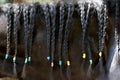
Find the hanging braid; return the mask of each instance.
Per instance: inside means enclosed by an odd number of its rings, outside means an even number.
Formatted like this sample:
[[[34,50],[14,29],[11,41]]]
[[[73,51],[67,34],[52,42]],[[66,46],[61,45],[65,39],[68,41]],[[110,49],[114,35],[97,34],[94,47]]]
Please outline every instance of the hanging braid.
[[[29,42],[29,47],[28,45],[29,49],[28,55],[29,53],[28,62],[32,61],[31,60],[31,55],[32,43],[33,32],[35,24],[35,5],[33,4],[31,4],[31,7],[29,11],[30,13],[30,21],[29,28],[28,32],[29,30],[28,36],[29,34],[29,40],[28,38]]]
[[[83,19],[83,22],[84,22],[83,25],[82,29],[83,29],[83,40],[82,40],[83,41],[83,53],[84,53],[84,49],[85,49],[85,42],[84,41],[85,41],[86,30],[88,25],[89,12],[90,12],[91,4],[89,2],[87,6],[88,6],[86,15],[85,14],[83,15],[85,17],[85,19]],[[81,14],[82,14],[82,11],[81,11]],[[81,15],[81,18],[82,18],[82,15]],[[85,12],[83,11],[84,14]],[[85,5],[84,6],[85,6]],[[86,17],[85,16],[86,16]],[[81,20],[82,20],[82,19]]]
[[[23,7],[23,11],[24,23],[24,29],[25,37],[24,35],[25,43],[25,60],[23,68],[22,76],[20,77],[25,78],[26,74],[25,73],[26,65],[28,61],[28,39],[27,41],[28,37],[28,25],[29,27],[28,22],[28,10],[29,6],[26,4],[25,3]]]
[[[48,8],[48,5],[46,4],[45,3],[42,7],[44,13],[45,21],[46,28],[47,42],[47,49],[48,57],[47,58],[50,62],[50,57],[51,53],[50,55],[51,51],[50,52],[51,48],[51,46],[50,48],[51,44],[51,40],[50,42],[51,38],[51,33],[50,20],[50,16]]]
[[[98,44],[99,47],[98,48],[100,52],[103,50],[102,40],[103,32],[103,23],[104,19],[103,15],[104,17],[103,10],[103,6],[101,6],[97,11],[98,18],[98,22],[99,26],[98,24],[99,28],[98,27],[99,31],[98,34],[99,43],[98,41],[99,45]]]
[[[54,62],[54,58],[55,48],[55,33],[56,27],[55,23],[56,17],[56,9],[55,5],[52,4],[48,7],[50,7],[50,12],[51,22],[52,34],[51,38],[52,36],[51,41],[51,55],[52,53],[51,58],[51,62]]]
[[[63,33],[64,22],[65,12],[64,7],[64,3],[61,2],[60,4],[59,11],[60,16],[59,21],[59,29],[58,42],[58,52],[59,60],[60,72],[61,78],[62,76],[62,47]]]
[[[56,19],[56,6],[52,3],[50,4],[49,5],[49,9],[50,7],[49,11],[50,11],[51,25],[51,33],[52,31],[51,40],[51,75],[50,80],[53,80],[53,73],[54,61],[55,47],[55,35],[56,27],[55,23]]]
[[[3,71],[4,71],[6,61],[9,57],[10,52],[10,48],[11,44],[10,45],[11,39],[11,34],[12,20],[12,14],[11,16],[12,12],[12,8],[11,4],[6,4],[5,6],[4,4],[3,11],[4,11],[7,18],[7,33],[6,31],[7,35],[7,41],[6,52],[5,59],[4,59],[2,67]]]
[[[66,63],[67,61],[67,76],[68,80],[70,80],[70,62],[68,52],[69,54],[68,49],[68,44],[70,32],[71,30],[72,18],[74,10],[74,8],[72,4],[67,4],[67,9],[68,11],[66,24],[65,29],[64,39],[63,43],[64,49],[64,53],[63,51],[65,58]]]
[[[16,56],[18,52],[17,50],[18,46],[18,28],[20,24],[20,20],[19,22],[20,18],[20,8],[19,4],[14,4],[13,9],[14,7],[14,33],[15,47],[15,53],[13,58],[13,62],[14,66],[13,71],[14,75],[17,76],[16,65]]]
[[[70,26],[72,22],[72,18],[74,10],[73,7],[73,5],[69,4],[68,4],[67,8],[68,6],[67,10],[68,9],[67,19],[65,29],[64,40],[63,44],[64,42],[63,46],[64,44],[64,53],[66,56],[65,55],[67,61],[69,59],[67,55],[68,53],[68,43],[69,35],[71,30],[71,26]]]
[[[28,6],[26,5],[23,10],[24,20],[24,27],[25,37],[24,35],[25,43],[25,56],[27,59],[28,55],[28,41],[27,43],[28,35]]]
[[[64,12],[64,4],[62,3],[60,3],[60,10],[59,8],[60,13],[60,17],[59,21],[60,23],[58,24],[60,24],[59,28],[59,32],[58,45],[58,52],[59,60],[60,62],[58,63],[62,62],[62,44],[63,34],[64,20],[64,15],[65,17]],[[60,65],[59,63],[60,67],[62,64]]]
[[[102,43],[104,47],[106,33],[105,29],[107,28],[107,17],[108,19],[107,12],[107,5],[105,3],[103,6],[104,9],[103,10],[104,16],[103,14],[104,18],[103,17],[104,21],[103,26],[103,30]]]
[[[82,53],[86,52],[85,51],[84,48],[85,50],[84,42],[85,44],[84,40],[85,34],[84,22],[85,24],[85,5],[84,4],[86,3],[79,3],[78,5],[80,10],[79,11],[81,10],[80,14],[81,13],[80,17],[81,19],[82,31],[83,31],[82,34]]]
[[[104,47],[105,39],[106,32],[105,31],[107,24],[106,25],[107,20],[106,22],[107,18],[107,15],[106,4],[104,4],[100,6],[99,7],[97,10],[98,20],[98,24],[99,28],[97,29],[99,29],[98,36],[99,41],[98,44],[99,56],[99,60],[100,72],[104,72],[103,62],[102,59],[102,55],[103,53],[102,52]]]
[[[12,8],[11,5],[8,4],[7,9],[7,14],[6,12],[7,20],[7,51],[5,57],[5,59],[8,59],[10,52],[10,47],[11,37],[11,33],[12,21],[12,14],[11,16],[12,10],[11,12]]]
[[[91,7],[91,3],[87,3],[87,4],[87,8],[88,6],[87,11],[85,16],[85,5],[86,3],[84,3],[78,2],[79,9],[80,13],[80,17],[82,28],[82,54],[83,52],[82,58],[85,59],[86,58],[85,47],[85,40],[86,30],[88,25],[88,21],[90,9]]]

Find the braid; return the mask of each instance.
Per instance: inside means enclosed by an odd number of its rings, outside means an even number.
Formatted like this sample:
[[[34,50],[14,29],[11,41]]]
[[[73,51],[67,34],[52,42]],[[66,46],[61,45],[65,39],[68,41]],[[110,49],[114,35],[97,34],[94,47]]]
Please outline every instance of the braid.
[[[102,51],[104,47],[105,39],[106,34],[105,30],[107,26],[107,16],[108,18],[107,13],[107,8],[106,4],[102,4],[104,5],[101,5],[99,9],[97,11],[98,18],[99,28],[98,36],[99,42],[98,41],[99,46],[98,44],[99,53],[99,57],[103,56],[102,55]]]
[[[23,10],[24,22],[24,27],[25,37],[24,35],[25,43],[25,60],[23,68],[22,75],[22,76],[20,77],[25,78],[26,74],[25,73],[26,65],[28,61],[28,39],[27,41],[28,37],[28,10],[29,6],[24,4],[23,8],[24,6]]]
[[[107,25],[106,22],[107,18],[107,14],[106,5],[104,4],[98,7],[100,8],[97,9],[98,21],[99,26],[98,30],[99,28],[98,37],[99,41],[98,44],[99,56],[99,60],[100,72],[104,72],[103,62],[102,59],[102,55],[103,53],[102,52],[104,47],[105,39],[106,32],[105,31]]]
[[[25,37],[25,56],[27,59],[28,55],[28,44],[27,40],[28,36],[28,29],[27,31],[28,27],[28,6],[25,6],[23,10],[24,22],[24,30],[25,34],[24,39]]]
[[[79,3],[79,7],[81,11],[81,16],[80,14],[81,19],[82,31],[83,29],[82,38],[82,53],[86,52],[85,51],[84,49],[85,49],[84,45],[84,41],[85,31],[84,27],[85,19],[85,9],[84,5],[85,7],[84,3],[80,4]]]
[[[51,21],[51,27],[52,25],[51,29],[52,27],[52,32],[51,45],[52,48],[51,51],[52,56],[51,54],[51,60],[53,63],[54,59],[55,47],[55,32],[56,28],[55,24],[56,16],[56,7],[52,4],[48,7],[50,7],[50,11]]]
[[[5,65],[6,61],[9,57],[10,52],[10,48],[11,44],[10,45],[11,39],[11,33],[12,21],[12,17],[11,12],[12,14],[12,8],[11,4],[7,4],[3,7],[5,8],[3,9],[6,15],[7,19],[7,33],[6,31],[7,35],[7,42],[6,51],[5,60],[4,58],[2,69],[4,70]]]
[[[72,19],[71,21],[73,14],[73,6],[70,4],[68,4],[68,11],[66,24],[65,29],[64,40],[63,44],[64,42],[64,53],[66,56],[65,55],[66,59],[67,61],[68,59],[68,55],[67,57],[68,49],[68,43],[69,35],[71,28],[70,23],[71,25]]]
[[[105,29],[107,28],[107,17],[108,19],[107,12],[107,6],[108,5],[104,4],[104,17],[103,30],[103,34],[102,43],[104,47],[106,33]]]
[[[50,39],[51,41],[51,35],[50,22],[50,14],[49,13],[47,4],[46,4],[42,7],[44,14],[46,27],[47,40],[47,49],[48,53],[47,51],[48,55],[47,59],[50,60],[50,50],[51,46],[50,48],[51,43]]]
[[[103,28],[103,17],[104,19],[103,15],[104,17],[103,11],[103,7],[101,7],[101,9],[100,7],[98,11],[97,9],[98,20],[99,28],[98,36],[99,42],[99,48],[98,46],[99,51],[102,51],[103,47],[102,42]]]
[[[59,11],[59,15],[60,13],[59,17],[60,15],[59,22],[59,29],[58,42],[58,53],[59,59],[60,73],[61,78],[63,76],[62,71],[62,47],[63,33],[64,21],[65,13],[64,15],[65,12],[64,7],[64,3],[61,2],[60,4]]]
[[[88,19],[91,6],[91,3],[86,3],[88,4],[87,7],[88,5],[86,16],[85,13],[85,3],[78,2],[79,9],[80,13],[81,22],[82,28],[82,54],[83,52],[82,57],[84,60],[86,58],[85,47],[85,39],[86,31],[88,24]]]
[[[27,34],[29,34],[29,40],[30,38],[29,45],[29,55],[28,60],[30,63],[31,59],[31,51],[32,47],[31,49],[32,45],[32,40],[34,27],[35,25],[34,26],[35,22],[35,8],[34,4],[32,4],[30,10],[30,23],[29,28],[30,26],[29,31],[31,31]]]
[[[74,10],[73,5],[72,4],[68,4],[67,8],[68,6],[67,10],[68,9],[67,19],[65,28],[64,41],[63,43],[64,49],[65,60],[67,63],[67,78],[70,80],[70,62],[68,54],[69,53],[68,50],[68,45],[69,35],[71,30],[71,26],[70,26],[72,22],[72,18]]]
[[[13,71],[16,77],[17,74],[16,69],[16,56],[18,52],[17,50],[18,46],[18,27],[20,23],[19,18],[20,20],[20,6],[17,4],[16,4],[12,7],[14,7],[14,32],[15,46],[15,53],[13,59],[14,67]]]
[[[50,80],[53,80],[53,73],[54,61],[55,47],[55,35],[56,27],[55,23],[56,19],[56,7],[57,6],[53,5],[53,3],[49,5],[50,10],[49,8],[50,12],[51,24],[51,33],[52,31],[51,40],[51,72],[50,70],[51,74],[50,72],[51,75]]]
[[[12,7],[8,5],[7,14],[6,12],[7,20],[7,50],[6,54],[5,59],[8,59],[10,52],[10,47],[11,37],[10,39],[11,35],[11,31],[12,23],[12,18],[11,11]]]
[[[64,4],[62,3],[60,3],[60,21],[59,19],[60,23],[59,29],[59,33],[58,44],[59,42],[58,47],[58,54],[60,62],[59,63],[62,61],[62,58],[61,60],[62,56],[61,54],[62,50],[62,43],[63,33],[64,21],[64,16],[65,18],[64,11]],[[59,64],[59,65],[60,65],[61,64]]]

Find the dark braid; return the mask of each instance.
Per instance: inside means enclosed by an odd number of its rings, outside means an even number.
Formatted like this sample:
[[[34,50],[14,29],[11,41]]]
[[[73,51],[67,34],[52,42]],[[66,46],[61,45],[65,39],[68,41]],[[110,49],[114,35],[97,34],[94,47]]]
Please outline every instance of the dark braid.
[[[98,25],[99,23],[98,27],[99,26],[98,30],[99,28],[98,34],[98,38],[99,40],[98,45],[99,43],[98,48],[99,52],[103,50],[102,40],[103,32],[103,23],[104,19],[103,15],[104,17],[103,10],[103,6],[99,6],[101,7],[97,10],[98,20]]]
[[[51,46],[52,50],[51,48],[51,55],[52,53],[51,57],[51,61],[54,62],[54,58],[55,48],[55,33],[56,27],[55,23],[56,19],[56,6],[52,4],[48,7],[50,7],[50,11],[51,21],[52,35],[51,42]]]
[[[30,18],[29,31],[28,36],[29,34],[29,40],[28,38],[29,42],[29,47],[28,45],[29,49],[29,53],[28,51],[29,55],[28,60],[30,63],[31,59],[31,55],[32,43],[33,32],[35,24],[35,6],[36,5],[32,4],[30,10],[29,9],[30,14]]]
[[[81,12],[80,16],[81,20],[82,30],[83,31],[82,34],[82,53],[85,53],[85,49],[84,51],[85,48],[84,46],[84,42],[85,30],[84,26],[85,20],[85,7],[84,3],[80,4],[82,3],[78,3],[80,14]]]
[[[49,15],[48,5],[46,4],[45,3],[42,7],[44,13],[45,21],[46,28],[47,42],[47,51],[48,55],[47,59],[50,60],[51,53],[50,55],[51,51],[50,53],[51,47],[50,48],[51,44],[51,40],[50,42],[51,38],[51,33],[50,20],[50,13]]]
[[[17,76],[16,65],[16,56],[18,52],[17,50],[18,46],[18,28],[20,24],[20,20],[19,22],[20,18],[20,6],[17,4],[16,4],[13,6],[14,10],[14,33],[15,47],[15,53],[13,59],[14,67],[13,72],[15,76]]]
[[[7,16],[7,50],[6,54],[5,59],[8,59],[10,52],[10,47],[11,37],[11,33],[12,21],[12,17],[11,13],[13,12],[11,12],[12,8],[11,5],[8,4],[6,16]]]
[[[71,30],[71,26],[73,13],[74,9],[73,11],[73,6],[70,4],[69,3],[67,7],[68,11],[66,24],[65,27],[64,41],[63,43],[64,47],[64,54],[66,55],[65,58],[66,56],[66,61],[69,59],[67,55],[68,55],[68,45],[69,35]]]
[[[105,3],[103,6],[104,10],[103,8],[104,12],[103,11],[104,15],[104,19],[103,28],[103,32],[102,43],[104,47],[106,33],[105,29],[107,28],[107,18],[108,20],[107,11],[107,5]]]
[[[70,80],[70,65],[69,54],[68,56],[69,53],[68,48],[68,44],[70,32],[71,30],[72,18],[74,10],[74,8],[72,4],[67,4],[67,9],[68,11],[66,24],[65,29],[64,39],[63,43],[64,49],[64,53],[63,51],[65,58],[66,63],[67,61],[67,76],[68,80]]]
[[[85,40],[86,31],[88,24],[89,12],[90,12],[91,4],[89,2],[88,5],[86,6],[88,6],[86,15],[83,16],[86,16],[85,21],[82,22],[84,22],[83,26],[82,30],[83,28],[83,40],[84,42]],[[83,52],[84,54],[85,44],[85,43],[83,42]],[[83,10],[83,12],[84,12],[84,11]],[[82,16],[81,15],[81,17],[82,17]]]
[[[12,20],[12,14],[11,16],[12,12],[12,8],[11,4],[7,4],[3,6],[3,11],[4,11],[7,18],[7,33],[6,31],[7,35],[7,41],[6,52],[5,59],[4,59],[2,68],[4,71],[6,61],[9,57],[10,52],[10,48],[11,44],[10,45],[11,39],[11,34]]]
[[[99,61],[100,71],[101,73],[104,72],[103,62],[102,59],[102,55],[103,53],[102,52],[104,47],[105,39],[106,32],[105,31],[107,24],[106,25],[107,15],[106,4],[101,4],[103,5],[98,6],[97,10],[98,20],[98,25],[99,23],[98,27],[99,26],[98,30],[99,28],[98,36],[99,42],[98,43],[99,57]]]
[[[86,59],[85,45],[85,42],[86,30],[88,26],[88,22],[89,14],[91,7],[91,3],[83,3],[79,2],[81,3],[78,2],[79,9],[80,13],[79,12],[80,16],[81,23],[82,29],[82,44],[81,42],[82,46],[82,58],[85,59]],[[87,4],[87,11],[85,15],[85,12],[85,4]]]
[[[59,62],[60,60],[59,65],[61,66],[63,64],[60,65],[60,62],[62,62],[62,44],[63,34],[64,20],[64,15],[65,17],[64,13],[65,9],[64,11],[64,4],[62,3],[60,3],[60,10],[59,8],[60,14],[60,19],[59,20],[60,24],[59,28],[59,32],[58,45],[58,50]]]
[[[23,10],[24,22],[24,27],[25,37],[24,35],[25,43],[25,56],[27,59],[28,55],[28,41],[27,43],[28,35],[28,7],[29,6],[25,5]]]
[[[58,42],[58,52],[59,60],[60,72],[61,78],[63,76],[62,73],[62,46],[63,34],[64,20],[65,14],[64,3],[61,2],[60,4],[59,11],[60,16],[59,21],[59,29]]]
[[[56,22],[56,4],[55,6],[52,2],[50,5],[49,3],[49,9],[50,7],[49,11],[50,11],[51,25],[51,33],[52,31],[51,40],[51,69],[50,73],[51,75],[50,80],[53,80],[53,73],[54,61],[55,47],[55,35],[56,27],[55,22],[56,24],[55,20]]]
[[[98,41],[99,46],[98,44],[99,53],[99,57],[103,56],[102,55],[102,53],[104,46],[106,33],[105,30],[107,26],[107,16],[108,18],[107,13],[107,7],[105,3],[103,5],[99,6],[99,8],[97,10],[98,20],[99,26],[98,30],[99,29],[98,35],[99,43]]]
[[[23,68],[22,77],[23,78],[25,78],[26,74],[25,73],[26,65],[28,61],[28,39],[27,41],[28,37],[28,25],[29,27],[28,22],[28,10],[29,6],[26,4],[24,4],[23,9],[24,23],[24,29],[25,37],[24,35],[25,43],[25,60]]]

